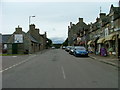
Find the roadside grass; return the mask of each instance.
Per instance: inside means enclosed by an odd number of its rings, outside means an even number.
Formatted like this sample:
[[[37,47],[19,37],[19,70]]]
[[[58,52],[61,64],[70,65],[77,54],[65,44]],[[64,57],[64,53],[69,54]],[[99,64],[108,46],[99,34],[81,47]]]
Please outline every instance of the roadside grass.
[[[29,55],[27,54],[0,54],[0,56],[12,56],[23,55]]]

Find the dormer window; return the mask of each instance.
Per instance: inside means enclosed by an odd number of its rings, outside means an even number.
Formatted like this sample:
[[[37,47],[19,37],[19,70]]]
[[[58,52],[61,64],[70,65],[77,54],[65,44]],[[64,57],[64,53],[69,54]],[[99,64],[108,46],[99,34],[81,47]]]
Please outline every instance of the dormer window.
[[[105,30],[105,37],[109,35],[109,32],[107,27]]]

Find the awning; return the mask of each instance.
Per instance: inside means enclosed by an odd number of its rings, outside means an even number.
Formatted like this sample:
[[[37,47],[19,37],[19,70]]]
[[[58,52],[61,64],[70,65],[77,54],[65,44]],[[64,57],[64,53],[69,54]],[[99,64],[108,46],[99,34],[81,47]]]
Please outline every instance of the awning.
[[[112,34],[108,35],[106,38],[105,36],[105,41],[114,40],[115,40],[115,38],[116,34]]]
[[[101,38],[96,42],[99,43],[103,43],[105,39],[106,38]]]
[[[93,42],[97,42],[99,38],[100,37],[97,37],[93,39]]]
[[[87,44],[90,45],[93,41],[91,39],[90,42],[89,40]]]

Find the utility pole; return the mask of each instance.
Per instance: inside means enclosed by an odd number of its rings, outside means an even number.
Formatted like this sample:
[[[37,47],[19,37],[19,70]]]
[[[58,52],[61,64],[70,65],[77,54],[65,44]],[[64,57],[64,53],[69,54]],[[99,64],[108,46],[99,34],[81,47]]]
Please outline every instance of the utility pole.
[[[120,0],[119,0],[118,7],[120,7]]]
[[[100,5],[100,14],[102,12],[101,7]]]

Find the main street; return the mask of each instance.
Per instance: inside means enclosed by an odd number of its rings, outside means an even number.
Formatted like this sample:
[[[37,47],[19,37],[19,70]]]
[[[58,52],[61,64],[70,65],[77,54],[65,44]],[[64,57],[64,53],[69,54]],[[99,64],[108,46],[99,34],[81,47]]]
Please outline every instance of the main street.
[[[75,57],[72,55],[71,55],[65,51],[60,49],[52,49],[40,54],[42,53],[39,53],[27,56],[26,55],[24,59],[22,58],[21,62],[18,58],[18,62],[13,63],[8,65],[7,64],[3,63],[4,68],[3,69],[2,73],[3,88],[118,88],[118,70],[116,67],[100,62],[94,60],[89,57]],[[3,57],[3,62],[4,62],[4,58]],[[7,60],[10,62],[12,61]],[[17,61],[17,56],[16,59]]]

